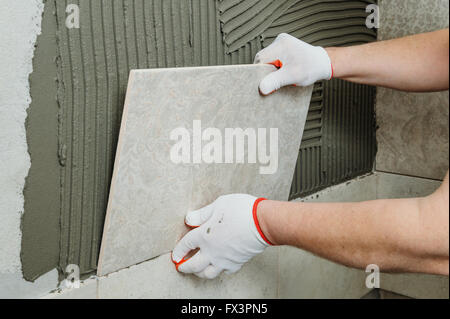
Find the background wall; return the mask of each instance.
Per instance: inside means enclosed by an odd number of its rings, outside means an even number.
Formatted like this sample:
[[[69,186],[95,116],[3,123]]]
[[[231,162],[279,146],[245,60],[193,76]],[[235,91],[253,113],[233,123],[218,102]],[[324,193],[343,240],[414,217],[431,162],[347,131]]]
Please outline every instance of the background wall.
[[[449,168],[449,92],[415,94],[400,92],[388,89],[378,88],[376,109],[378,129],[377,133],[378,151],[376,161],[376,169],[381,171],[428,178],[442,180]],[[380,0],[381,27],[378,33],[379,40],[384,40],[446,28],[449,26],[449,1],[444,0],[422,1],[418,0],[398,1]]]
[[[347,45],[363,43],[376,40],[376,31],[366,28],[366,5],[375,1],[342,0],[338,1],[312,0],[219,0],[77,0],[63,1],[47,0],[43,20],[43,33],[38,39],[31,85],[33,101],[29,111],[27,130],[31,163],[31,168],[25,191],[25,212],[23,220],[22,262],[25,278],[31,280],[56,267],[62,272],[68,264],[78,264],[84,277],[95,273],[119,128],[129,71],[138,68],[149,68],[252,63],[256,52],[270,44],[279,32],[289,32],[315,45]],[[316,85],[306,125],[290,198],[300,197],[371,171],[373,167],[376,149],[374,108],[375,88],[334,80]],[[80,29],[66,28],[67,4],[78,4],[80,9]]]

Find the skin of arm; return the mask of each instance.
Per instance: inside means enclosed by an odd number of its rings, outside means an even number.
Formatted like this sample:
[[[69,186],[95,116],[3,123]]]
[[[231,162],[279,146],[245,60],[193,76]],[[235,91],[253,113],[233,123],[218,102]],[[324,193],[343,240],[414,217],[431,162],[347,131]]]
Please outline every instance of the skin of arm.
[[[449,29],[420,34],[397,39],[370,43],[363,45],[337,48],[333,47],[326,48],[334,69],[334,77],[339,78],[353,82],[385,87],[412,92],[428,92],[445,90],[449,89]]]
[[[390,200],[380,200],[356,203],[311,203],[264,201],[259,204],[257,214],[261,229],[268,239],[275,245],[288,245],[300,248],[322,257],[350,267],[364,269],[370,264],[376,264],[384,272],[404,272],[449,275],[449,178],[448,173],[444,182],[440,188],[430,196],[422,198]]]

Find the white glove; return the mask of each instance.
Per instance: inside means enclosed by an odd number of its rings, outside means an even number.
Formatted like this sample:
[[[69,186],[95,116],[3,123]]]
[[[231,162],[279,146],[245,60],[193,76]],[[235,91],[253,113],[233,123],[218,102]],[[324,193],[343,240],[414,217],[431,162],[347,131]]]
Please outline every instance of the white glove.
[[[272,64],[280,69],[268,75],[261,82],[259,88],[262,95],[268,95],[284,86],[292,85],[301,86],[309,86],[320,80],[330,80],[333,76],[333,70],[331,61],[326,50],[321,47],[315,47],[288,34],[282,32],[271,45],[257,53],[254,63],[261,63]]]
[[[185,235],[173,250],[172,259],[178,271],[185,273],[193,273],[202,278],[212,279],[217,277],[221,272],[232,273],[236,272],[248,261],[255,256],[263,252],[265,248],[271,245],[260,229],[256,214],[258,203],[265,199],[258,199],[249,195],[235,194],[220,197],[213,203],[199,210],[188,213],[185,220],[186,224],[190,227],[195,228]],[[191,251],[198,248],[200,249],[192,258],[186,257]]]

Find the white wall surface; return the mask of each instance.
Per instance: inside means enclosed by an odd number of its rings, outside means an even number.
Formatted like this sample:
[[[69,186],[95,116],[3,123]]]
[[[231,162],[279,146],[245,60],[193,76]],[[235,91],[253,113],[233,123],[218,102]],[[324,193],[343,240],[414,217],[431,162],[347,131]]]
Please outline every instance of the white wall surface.
[[[56,287],[57,279],[57,274],[56,270],[44,276],[34,284],[25,282],[22,278],[20,255],[21,241],[21,218],[24,208],[23,189],[30,165],[30,160],[27,147],[25,127],[26,113],[31,101],[29,90],[29,76],[32,71],[32,60],[37,36],[41,30],[41,19],[44,5],[41,0],[0,0],[0,221],[0,297],[33,297],[41,295]]]

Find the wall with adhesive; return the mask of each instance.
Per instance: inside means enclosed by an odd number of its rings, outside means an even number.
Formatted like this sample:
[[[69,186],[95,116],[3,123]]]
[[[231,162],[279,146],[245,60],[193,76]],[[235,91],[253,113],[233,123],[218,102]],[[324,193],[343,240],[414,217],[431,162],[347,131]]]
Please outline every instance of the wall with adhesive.
[[[43,20],[43,34],[38,38],[36,55],[34,61],[35,71],[31,78],[31,94],[35,96],[30,109],[27,134],[32,164],[25,192],[25,214],[23,220],[22,260],[25,278],[32,280],[56,266],[62,272],[68,264],[78,264],[84,276],[95,272],[123,104],[129,71],[138,68],[172,67],[252,63],[255,53],[270,44],[279,32],[288,32],[315,45],[348,45],[368,42],[376,40],[376,32],[365,27],[366,6],[375,1],[339,1],[285,0],[281,1],[227,0],[111,0],[97,1],[79,0],[63,1],[47,0]],[[336,80],[316,85],[291,192],[291,198],[303,196],[371,171],[376,150],[374,108],[375,89]],[[67,28],[66,23],[68,4],[77,4],[80,9],[80,28]]]
[[[251,63],[255,52],[269,44],[279,32],[288,32],[314,44],[329,45],[346,45],[373,41],[377,34],[364,27],[366,14],[364,8],[374,1],[326,1],[182,0],[178,1],[134,0],[67,1],[63,0],[0,0],[0,116],[0,297],[39,297],[57,288],[59,275],[68,263],[79,264],[85,276],[95,272],[114,152],[128,72],[131,68]],[[371,170],[375,151],[373,109],[373,89],[336,82],[317,83],[291,194],[293,199]],[[278,278],[277,291],[270,292],[279,297],[358,297],[365,293],[365,274],[318,259],[303,252],[282,250],[279,257],[292,272]],[[425,195],[437,188],[440,182],[395,175],[376,174],[321,191],[306,200],[361,200],[392,196]],[[411,1],[406,2],[381,1],[381,39],[448,26],[448,0]],[[161,261],[155,260],[126,270],[111,277],[87,279],[80,289],[62,292],[67,297],[159,296],[161,291],[146,291],[159,276],[147,276],[149,268],[158,270]],[[414,297],[448,297],[448,277],[391,275],[382,280],[383,288]],[[430,112],[421,117],[421,123],[437,123],[443,143],[432,143],[431,153],[437,154],[448,147],[448,128]],[[448,117],[448,92],[432,98],[401,96],[394,107],[418,101],[425,106],[429,100],[440,110],[445,103]],[[68,29],[65,24],[67,4],[80,4],[80,29]],[[440,157],[436,164],[422,172],[423,177],[438,178],[443,168]],[[238,291],[242,295],[261,292],[250,287]],[[381,90],[381,101],[387,101],[391,93]],[[377,103],[377,108],[394,109],[387,104]],[[301,264],[308,272],[291,269]],[[149,277],[148,283],[142,286],[142,279]],[[241,286],[230,286],[231,293]],[[387,120],[378,124],[393,125]],[[49,297],[62,297],[59,292]],[[380,156],[376,166],[384,162]]]

